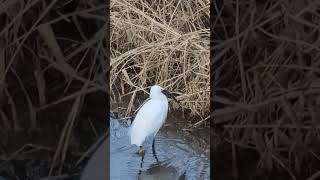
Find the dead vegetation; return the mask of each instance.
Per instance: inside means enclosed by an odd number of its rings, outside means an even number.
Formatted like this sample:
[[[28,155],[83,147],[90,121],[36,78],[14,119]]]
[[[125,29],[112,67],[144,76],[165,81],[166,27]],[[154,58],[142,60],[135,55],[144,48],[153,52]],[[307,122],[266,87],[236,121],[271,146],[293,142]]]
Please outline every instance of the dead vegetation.
[[[211,21],[213,42],[212,50],[212,71],[214,95],[212,99],[214,108],[212,115],[215,127],[223,127],[225,133],[223,138],[232,145],[231,154],[235,163],[237,158],[236,149],[253,149],[259,153],[258,168],[284,172],[289,175],[291,179],[303,179],[317,172],[316,166],[319,165],[320,149],[319,143],[320,135],[319,117],[320,113],[319,104],[319,87],[320,78],[319,73],[320,53],[319,49],[320,1],[314,0],[309,1],[291,0],[244,1],[235,0],[217,1],[212,4],[213,14]],[[237,175],[235,166],[233,173]]]
[[[209,1],[205,0],[193,1],[182,1],[178,0],[168,1],[163,0],[159,1],[155,1],[143,0],[139,1],[131,0],[113,0],[111,3],[111,32],[110,36],[111,40],[111,81],[110,85],[112,98],[113,103],[123,101],[125,97],[130,102],[123,105],[126,109],[127,115],[137,108],[134,102],[137,102],[139,95],[147,95],[150,85],[157,84],[177,94],[182,103],[183,108],[191,110],[191,114],[203,119],[207,118],[209,113],[210,80],[209,65]],[[174,108],[179,108],[174,103]]]
[[[105,38],[106,20],[105,11],[106,7],[105,2],[82,1],[49,1],[29,0],[25,1],[7,0],[2,0],[0,7],[0,130],[0,176],[4,176],[22,179],[40,179],[40,177],[55,176],[69,177],[79,173],[79,163],[84,160],[85,152],[88,148],[106,128],[106,120],[108,104],[106,75],[108,71],[106,57],[107,51]],[[78,163],[74,163],[77,158]]]

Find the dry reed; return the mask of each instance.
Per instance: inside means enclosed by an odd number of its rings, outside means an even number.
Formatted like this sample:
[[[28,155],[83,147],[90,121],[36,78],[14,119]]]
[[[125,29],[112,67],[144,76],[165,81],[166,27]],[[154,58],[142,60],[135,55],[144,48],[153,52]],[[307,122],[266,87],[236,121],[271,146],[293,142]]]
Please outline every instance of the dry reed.
[[[46,1],[32,0],[26,1],[9,0],[1,2],[0,15],[0,128],[2,133],[0,142],[1,148],[1,174],[5,167],[10,167],[7,171],[21,178],[18,173],[25,173],[31,169],[25,163],[20,170],[11,171],[11,159],[34,158],[15,149],[20,146],[24,147],[31,145],[37,147],[44,144],[51,150],[48,175],[57,175],[65,172],[68,156],[67,152],[79,152],[79,148],[74,148],[73,144],[83,144],[83,140],[79,141],[73,137],[82,128],[76,125],[80,122],[93,122],[92,131],[96,133],[95,127],[105,128],[107,103],[106,62],[107,49],[105,45],[105,39],[106,19],[104,11],[107,7],[104,3],[81,1]],[[102,103],[93,108],[95,103],[87,103],[91,100]],[[40,179],[31,175],[22,179]],[[102,108],[94,113],[89,111]],[[20,138],[10,138],[11,134]],[[101,114],[100,118],[92,114]],[[100,125],[95,124],[100,121]],[[93,97],[98,94],[97,98]]]
[[[207,117],[209,113],[209,92],[210,88],[209,73],[209,1],[205,0],[193,1],[156,1],[143,0],[139,1],[127,0],[114,1],[111,1],[111,65],[111,93],[113,102],[117,102],[122,101],[124,97],[130,97],[130,102],[124,106],[128,107],[127,114],[136,109],[134,105],[135,100],[140,94],[144,94],[148,92],[148,87],[154,84],[158,84],[167,89],[177,94],[183,108],[190,109],[192,114],[203,119]],[[174,104],[174,108],[179,107]]]
[[[226,132],[225,139],[232,144],[237,144],[237,148],[246,148],[255,149],[260,155],[259,167],[271,170],[280,169],[289,174],[292,179],[296,179],[300,175],[310,175],[315,172],[315,164],[319,163],[319,123],[318,119],[320,111],[319,106],[319,32],[320,18],[319,13],[320,1],[302,1],[298,0],[286,1],[276,1],[272,0],[262,1],[249,1],[229,0],[219,4],[214,2],[212,22],[214,56],[212,56],[213,60],[214,93],[213,97],[214,107],[212,114],[216,126],[223,125]]]

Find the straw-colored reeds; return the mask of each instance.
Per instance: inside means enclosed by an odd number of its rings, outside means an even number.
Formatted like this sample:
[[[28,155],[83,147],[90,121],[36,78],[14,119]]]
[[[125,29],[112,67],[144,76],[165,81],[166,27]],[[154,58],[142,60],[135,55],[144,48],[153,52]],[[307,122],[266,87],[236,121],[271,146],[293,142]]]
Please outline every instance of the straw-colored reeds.
[[[248,1],[230,0],[221,4],[217,3],[212,4],[214,10],[212,20],[213,46],[211,47],[214,51],[213,59],[214,93],[213,99],[214,110],[212,114],[215,126],[224,126],[227,133],[225,137],[235,148],[254,149],[261,155],[258,166],[271,170],[280,169],[289,174],[292,179],[302,174],[307,175],[315,172],[314,168],[319,161],[319,140],[320,136],[319,117],[320,113],[319,104],[319,59],[320,55],[319,34],[320,17],[319,11],[320,1],[302,1],[298,0],[284,1]],[[236,160],[236,152],[234,147],[233,152],[234,158]]]
[[[107,49],[105,45],[106,23],[105,4],[97,4],[90,1],[42,1],[34,0],[28,1],[6,0],[0,2],[0,93],[1,167],[12,167],[11,162],[23,158],[35,160],[32,152],[46,151],[49,153],[47,157],[52,160],[46,164],[49,168],[47,175],[52,176],[67,172],[67,160],[73,152],[85,151],[77,146],[76,148],[71,144],[79,144],[84,145],[83,141],[78,140],[73,136],[86,128],[76,125],[82,122],[90,123],[94,138],[100,134],[96,127],[105,128],[105,117],[108,106],[107,97],[107,84],[105,80],[107,75],[106,60]],[[21,172],[25,172],[24,179],[40,179],[38,172],[31,169],[44,167],[41,161],[35,163],[32,167],[22,162],[20,170],[9,168],[5,174],[13,175],[17,178]],[[78,166],[73,160],[70,166]],[[91,133],[87,133],[85,137],[91,137]],[[96,126],[99,121],[103,125]],[[101,103],[95,107],[94,103]],[[97,111],[91,113],[92,109]],[[4,169],[0,168],[2,174]]]
[[[209,35],[210,33],[208,25],[209,19],[209,1],[205,0],[193,1],[180,1],[176,0],[170,1],[163,0],[159,1],[144,0],[140,1],[128,0],[115,0],[111,2],[111,77],[111,92],[113,102],[120,102],[124,96],[130,97],[127,113],[132,112],[135,99],[142,91],[145,95],[149,90],[149,85],[158,84],[167,89],[178,94],[178,98],[181,102],[183,108],[190,109],[192,114],[205,119],[209,113],[209,92],[210,88],[209,73]]]

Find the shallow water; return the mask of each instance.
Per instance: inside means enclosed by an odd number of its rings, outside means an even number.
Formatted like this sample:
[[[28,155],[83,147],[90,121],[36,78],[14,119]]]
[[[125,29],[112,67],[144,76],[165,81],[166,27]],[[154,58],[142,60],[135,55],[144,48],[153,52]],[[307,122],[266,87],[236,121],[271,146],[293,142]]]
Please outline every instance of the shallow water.
[[[210,167],[209,138],[209,129],[205,129],[194,131],[183,130],[183,125],[171,125],[161,128],[156,137],[155,146],[156,154],[159,161],[158,163],[152,152],[152,139],[148,139],[144,142],[145,156],[142,162],[138,154],[136,154],[138,147],[130,144],[128,133],[130,121],[110,119],[110,125],[111,129],[110,133],[111,137],[110,142],[111,147],[110,150],[110,171],[112,180],[118,180],[122,179],[126,180],[145,179],[151,180],[154,179],[158,180],[199,179],[210,179]]]

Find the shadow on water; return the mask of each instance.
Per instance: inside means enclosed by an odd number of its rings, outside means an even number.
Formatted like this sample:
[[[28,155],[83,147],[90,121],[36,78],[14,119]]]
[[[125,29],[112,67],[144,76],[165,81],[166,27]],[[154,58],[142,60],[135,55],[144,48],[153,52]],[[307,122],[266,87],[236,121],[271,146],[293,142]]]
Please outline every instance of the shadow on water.
[[[204,143],[203,138],[208,138],[209,131],[209,129],[202,129],[200,133],[194,131],[193,133],[183,130],[182,126],[177,127],[169,126],[163,127],[159,132],[156,137],[155,145],[156,155],[159,161],[157,161],[152,152],[152,138],[147,139],[143,145],[146,151],[143,159],[137,154],[138,148],[134,145],[130,145],[128,133],[130,121],[111,119],[110,124],[111,129],[110,136],[110,159],[110,171],[112,180],[121,179],[131,179],[150,180],[155,179],[160,180],[199,179],[210,179],[210,157],[209,144]]]

